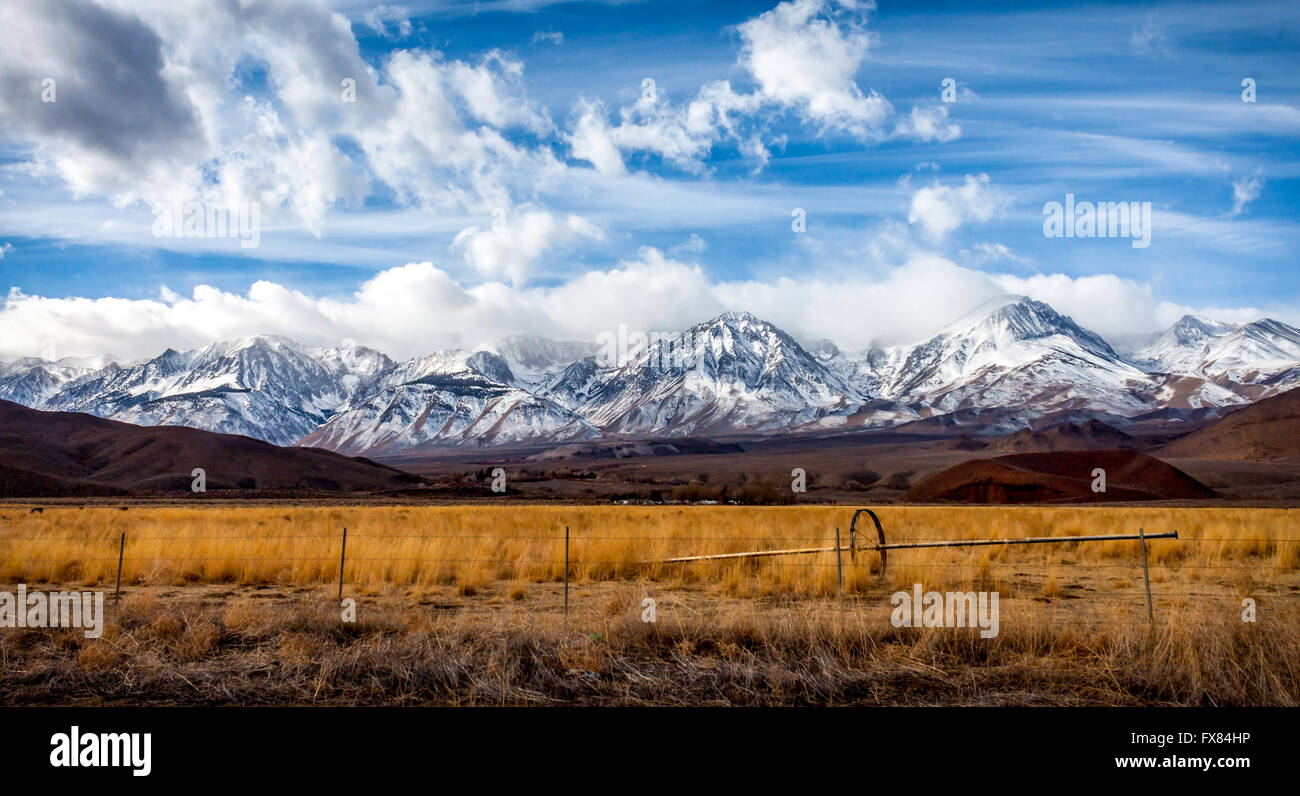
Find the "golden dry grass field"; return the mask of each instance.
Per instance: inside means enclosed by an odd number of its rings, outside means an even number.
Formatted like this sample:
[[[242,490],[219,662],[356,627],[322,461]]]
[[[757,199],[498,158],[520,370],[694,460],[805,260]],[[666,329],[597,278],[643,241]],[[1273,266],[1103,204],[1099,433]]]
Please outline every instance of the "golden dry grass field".
[[[127,584],[204,582],[303,585],[337,581],[342,530],[348,528],[347,581],[359,585],[454,586],[470,590],[494,581],[548,582],[563,578],[564,528],[570,527],[570,571],[575,582],[644,578],[716,585],[735,595],[784,593],[825,594],[835,591],[835,554],[679,565],[645,564],[673,556],[753,550],[832,546],[837,525],[847,545],[851,509],[843,507],[751,507],[535,506],[469,507],[131,507],[48,507],[39,515],[20,507],[0,508],[0,580],[103,584],[115,580],[120,533],[127,534],[122,577]],[[1180,539],[1148,542],[1154,581],[1185,589],[1218,585],[1242,590],[1290,581],[1300,568],[1300,535],[1296,510],[1220,508],[923,507],[899,506],[878,509],[889,542],[1098,534],[1179,531]],[[1063,589],[1078,580],[1116,584],[1140,575],[1138,541],[894,551],[888,573],[892,585],[926,582],[938,586],[1011,581],[1018,571],[1036,572]],[[875,555],[864,555],[854,568],[844,554],[849,592],[877,587]],[[867,544],[875,538],[868,524]]]
[[[884,507],[878,510],[889,542],[1178,531],[1180,539],[1147,542],[1156,622],[1148,623],[1139,544],[1130,541],[892,551],[884,578],[874,553],[842,554],[844,593],[838,591],[836,554],[676,564],[651,563],[670,556],[833,545],[837,525],[845,542],[852,510],[845,507],[622,506],[358,507],[207,506],[47,507],[40,513],[15,505],[0,508],[0,587],[114,589],[120,534],[127,534],[122,564],[123,602],[111,610],[103,640],[52,630],[0,631],[0,702],[613,704],[1296,704],[1300,699],[1300,536],[1293,509],[1151,507]],[[891,627],[889,596],[919,583],[927,590],[997,591],[1001,596],[1000,633],[986,640],[972,630]],[[348,529],[344,594],[358,601],[358,623],[341,623],[336,598],[343,527]],[[570,527],[570,617],[563,616],[564,527]],[[1257,602],[1258,621],[1241,621],[1246,598]],[[645,598],[656,601],[656,622],[641,621]]]

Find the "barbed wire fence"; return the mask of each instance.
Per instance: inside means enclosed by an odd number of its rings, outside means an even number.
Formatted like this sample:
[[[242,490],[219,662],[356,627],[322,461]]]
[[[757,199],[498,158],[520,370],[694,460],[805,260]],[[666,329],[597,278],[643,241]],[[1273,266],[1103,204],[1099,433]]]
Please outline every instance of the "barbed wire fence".
[[[568,616],[571,586],[582,573],[581,585],[629,581],[643,584],[704,583],[738,573],[760,581],[799,571],[815,579],[835,571],[834,589],[808,588],[809,583],[783,583],[792,596],[875,610],[888,605],[886,597],[899,580],[887,578],[876,547],[844,545],[838,528],[826,537],[829,546],[785,551],[778,546],[809,544],[810,535],[692,536],[572,534],[567,526],[562,533],[484,534],[430,533],[341,533],[169,535],[147,534],[6,535],[0,530],[0,560],[8,573],[54,585],[85,584],[88,565],[104,564],[95,571],[108,572],[115,566],[114,603],[121,594],[123,571],[131,571],[126,587],[147,586],[170,578],[193,582],[279,583],[333,585],[326,572],[337,575],[337,600],[343,599],[350,566],[407,564],[414,568],[388,582],[402,583],[431,566],[459,578],[461,570],[486,567],[538,582],[563,582],[563,613]],[[1174,560],[1084,561],[1060,554],[1057,561],[991,557],[982,560],[896,561],[901,575],[924,573],[928,589],[980,586],[1010,588],[1014,599],[1072,609],[1063,613],[1066,622],[1094,627],[1111,622],[1114,614],[1095,610],[1099,606],[1131,608],[1140,615],[1191,601],[1224,600],[1224,608],[1235,608],[1243,598],[1263,596],[1296,602],[1300,586],[1268,583],[1268,574],[1292,571],[1297,567],[1267,560],[1282,546],[1300,545],[1300,536],[1189,536],[1185,533],[1168,542],[1193,549],[1218,545],[1217,555],[1180,556]],[[348,555],[348,541],[368,547],[401,540],[496,543],[497,552],[486,555]],[[300,549],[318,545],[319,553],[286,555],[186,554],[187,547],[214,543],[286,544]],[[604,544],[671,546],[681,553],[637,560],[593,559],[591,548]],[[895,541],[896,556],[911,548],[966,546],[979,540],[910,538]],[[248,575],[250,565],[315,565],[312,572],[266,574]],[[85,555],[41,555],[41,547],[72,545]],[[202,566],[207,564],[244,567],[237,579],[226,569],[213,579]],[[1053,538],[1066,552],[1091,540],[1070,536]],[[132,545],[161,542],[167,550],[132,555]],[[727,546],[777,545],[773,550],[729,550]],[[525,544],[528,554],[510,554],[510,543]],[[1147,583],[1147,597],[1134,590],[1139,576]],[[1065,583],[1047,586],[1059,573],[1071,573]],[[1232,561],[1220,554],[1235,548],[1239,556]],[[1016,543],[1016,539],[997,539],[997,544]],[[690,571],[702,564],[708,565],[703,573]],[[1142,534],[1147,540],[1168,536]]]

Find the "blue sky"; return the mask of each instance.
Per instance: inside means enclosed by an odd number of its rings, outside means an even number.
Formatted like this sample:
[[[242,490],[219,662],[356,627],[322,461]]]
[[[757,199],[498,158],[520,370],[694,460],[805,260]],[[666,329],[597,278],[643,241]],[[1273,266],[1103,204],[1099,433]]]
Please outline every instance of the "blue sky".
[[[1300,130],[1300,12],[1294,3],[1050,4],[768,2],[764,3],[288,2],[230,11],[190,2],[21,2],[0,59],[0,281],[11,292],[0,313],[0,358],[47,351],[132,356],[244,334],[277,332],[315,343],[354,338],[400,355],[522,332],[584,338],[619,324],[671,330],[720,309],[751,309],[806,339],[826,336],[847,347],[926,336],[993,292],[1031,293],[1110,337],[1156,331],[1188,311],[1245,321],[1266,314],[1299,324],[1297,146]],[[1045,238],[1043,206],[1071,194],[1080,200],[1151,203],[1151,245],[1136,249],[1128,239]],[[151,225],[160,202],[259,203],[258,246],[220,237],[156,237]],[[357,102],[340,102],[340,76],[357,80]],[[39,101],[44,78],[56,79],[57,101]],[[1243,102],[1244,78],[1254,80],[1255,102]],[[949,103],[940,92],[946,78],[957,88]]]

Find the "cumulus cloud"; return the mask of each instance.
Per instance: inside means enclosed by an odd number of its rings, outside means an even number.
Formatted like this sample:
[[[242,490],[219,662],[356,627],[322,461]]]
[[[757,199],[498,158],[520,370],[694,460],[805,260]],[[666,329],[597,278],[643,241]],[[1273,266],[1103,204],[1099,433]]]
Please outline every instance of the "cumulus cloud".
[[[1006,293],[1028,295],[1050,305],[1059,312],[1106,336],[1132,335],[1166,328],[1187,312],[1188,308],[1156,300],[1151,286],[1109,274],[1074,277],[1058,273],[1027,276],[996,274],[990,276],[991,281]]]
[[[78,197],[104,197],[116,206],[194,201],[229,207],[257,201],[268,227],[297,225],[323,237],[333,212],[354,207],[377,195],[420,207],[477,213],[534,199],[564,176],[566,165],[556,155],[558,142],[602,175],[623,175],[632,156],[647,155],[691,173],[701,173],[714,145],[727,140],[759,171],[785,140],[766,129],[774,115],[792,114],[817,132],[877,140],[896,135],[943,142],[959,134],[944,108],[920,107],[889,129],[892,105],[856,82],[871,42],[865,18],[872,5],[832,0],[789,0],[737,26],[740,89],[725,79],[708,82],[677,104],[652,86],[633,103],[611,110],[597,100],[577,100],[564,135],[558,137],[548,111],[527,96],[523,62],[499,50],[454,60],[433,49],[392,49],[373,61],[363,56],[350,20],[321,0],[284,0],[274,3],[212,3],[205,0],[13,0],[0,36],[0,134],[32,154],[21,168],[60,180]],[[380,5],[360,15],[358,29],[400,39],[414,32],[408,11],[400,5]],[[41,80],[54,79],[59,101],[40,102]],[[560,42],[558,31],[540,31],[541,40]]]
[[[200,284],[188,297],[164,290],[154,299],[90,298],[47,298],[11,290],[0,306],[0,360],[39,353],[52,339],[64,355],[109,351],[126,358],[156,357],[165,347],[194,348],[216,340],[259,334],[281,334],[309,345],[336,345],[349,338],[402,358],[450,347],[475,347],[514,333],[540,334],[562,339],[596,340],[596,335],[626,322],[634,328],[673,330],[722,312],[701,269],[665,258],[658,251],[646,250],[639,259],[602,271],[591,271],[556,287],[512,287],[496,281],[465,287],[430,262],[413,263],[385,270],[365,282],[350,296],[320,298],[268,281],[257,281],[243,295]]]
[[[938,181],[913,193],[908,219],[909,223],[918,224],[934,239],[942,239],[962,225],[973,221],[982,222],[987,221],[1004,210],[1010,204],[1010,197],[1000,190],[992,186],[988,174],[981,174],[977,176],[966,175],[963,183],[954,186]]]
[[[737,27],[743,43],[740,62],[753,78],[764,99],[794,110],[820,129],[840,131],[865,139],[876,134],[892,110],[892,106],[874,90],[864,94],[855,81],[856,75],[867,54],[871,40],[858,6],[853,3],[830,3],[825,0],[794,0],[781,4]]]
[[[199,113],[181,85],[169,79],[163,39],[140,18],[109,7],[72,0],[16,0],[6,6],[6,22],[0,29],[0,115],[4,129],[17,139],[37,141],[35,168],[60,176],[77,195],[111,192],[129,200],[136,195],[138,185],[152,185],[188,171],[193,177],[195,162],[204,149],[204,133]],[[136,163],[136,168],[121,169],[123,163]],[[47,89],[52,92],[47,103],[42,96]]]
[[[102,4],[63,0],[15,0],[0,31],[0,108],[4,134],[35,147],[31,168],[60,178],[79,196],[103,196],[118,205],[195,200],[227,206],[254,201],[261,203],[264,217],[294,219],[319,235],[330,208],[365,199],[382,182],[403,202],[483,211],[507,203],[512,194],[531,191],[561,167],[548,147],[512,143],[504,133],[515,129],[548,136],[551,119],[524,94],[522,63],[495,50],[471,61],[451,60],[432,50],[396,50],[375,68],[363,58],[348,19],[317,0],[286,0],[274,3],[210,3],[203,0],[106,0]],[[405,35],[411,26],[400,7],[379,7],[365,18],[379,33]],[[265,85],[242,85],[249,63],[265,68]],[[41,103],[42,80],[55,80],[57,102]]]
[[[774,282],[745,281],[714,285],[713,291],[728,308],[747,309],[805,340],[828,338],[845,350],[862,349],[872,343],[899,344],[920,342],[991,298],[1007,295],[1025,295],[1047,303],[1059,312],[1106,337],[1145,334],[1165,329],[1187,312],[1203,312],[1210,317],[1257,319],[1267,313],[1259,310],[1232,312],[1200,309],[1155,299],[1151,285],[1110,275],[1075,277],[1062,274],[1039,274],[1028,277],[962,267],[945,258],[930,254],[918,254],[876,278],[781,278]],[[1273,307],[1270,314],[1290,323],[1300,317],[1300,307]]]
[[[524,94],[522,62],[508,57],[498,50],[493,50],[485,54],[476,66],[459,61],[452,62],[445,67],[448,81],[457,94],[463,99],[472,117],[500,129],[522,128],[538,134],[549,132],[552,127],[551,120],[534,104],[521,100]]]
[[[710,151],[715,135],[715,128],[690,117],[690,108],[674,105],[658,92],[652,79],[647,78],[642,87],[640,98],[634,103],[619,110],[617,123],[610,124],[603,103],[583,101],[577,106],[578,117],[568,138],[574,158],[589,161],[601,174],[618,175],[627,172],[622,153],[646,152],[659,156],[665,161],[688,171],[696,172],[702,170],[702,158]]]
[[[895,136],[926,142],[947,142],[960,138],[961,130],[959,125],[949,120],[947,107],[938,104],[915,106],[908,115],[900,119],[895,129]]]
[[[0,305],[0,360],[38,354],[52,340],[66,356],[95,356],[110,352],[129,358],[154,357],[166,347],[193,348],[218,340],[266,333],[281,334],[309,345],[336,345],[348,337],[402,359],[447,347],[477,347],[509,334],[537,334],[555,338],[591,340],[622,325],[649,331],[676,331],[729,310],[749,310],[805,340],[828,338],[845,350],[862,349],[875,340],[890,344],[921,341],[991,297],[1012,293],[1040,299],[1106,337],[1163,330],[1188,311],[1231,320],[1249,320],[1268,314],[1291,323],[1300,322],[1300,309],[1274,306],[1271,310],[1198,308],[1156,300],[1149,285],[1109,275],[1074,277],[1061,274],[1016,275],[968,269],[936,255],[917,255],[877,275],[814,276],[796,279],[717,281],[709,278],[700,265],[684,263],[647,247],[636,258],[550,286],[513,286],[494,280],[466,287],[431,262],[412,263],[382,271],[343,297],[318,297],[268,281],[257,281],[243,294],[200,285],[187,297],[163,289],[155,299],[41,297],[12,290]]]
[[[606,113],[602,103],[583,100],[577,105],[577,119],[568,136],[572,156],[576,159],[589,162],[599,172],[604,175],[623,175],[626,171],[624,160],[605,117]]]
[[[467,263],[474,267],[480,274],[492,278],[504,277],[517,285],[526,281],[530,267],[542,256],[556,247],[570,243],[581,237],[604,239],[604,232],[585,218],[573,214],[559,218],[548,211],[523,209],[515,212],[499,211],[489,227],[472,226],[462,231],[453,240],[453,247],[461,250]]]
[[[948,119],[948,109],[937,105],[918,106],[890,127],[895,108],[875,90],[864,91],[856,82],[873,39],[866,29],[866,15],[875,5],[838,0],[788,0],[736,27],[741,43],[737,64],[753,87],[737,89],[728,79],[705,82],[692,100],[675,106],[655,90],[652,78],[645,79],[639,101],[619,109],[615,122],[602,102],[581,101],[567,137],[573,158],[589,162],[602,174],[621,174],[627,171],[623,153],[649,152],[687,171],[702,171],[704,159],[719,141],[729,141],[760,170],[768,163],[772,146],[784,146],[783,136],[770,140],[756,115],[793,114],[819,135],[846,135],[867,143],[894,137],[923,141],[947,142],[960,137],[961,127]]]

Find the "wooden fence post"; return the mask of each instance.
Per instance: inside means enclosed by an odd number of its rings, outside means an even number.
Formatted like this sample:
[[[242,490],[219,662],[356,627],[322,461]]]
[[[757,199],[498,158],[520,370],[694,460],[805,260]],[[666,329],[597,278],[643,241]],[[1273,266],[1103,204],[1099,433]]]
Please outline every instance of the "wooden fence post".
[[[841,599],[843,595],[842,561],[841,550],[841,539],[838,525],[835,529],[835,545],[837,569],[837,594]]]
[[[119,557],[114,602],[116,607],[119,600],[124,551],[125,539],[125,534],[123,531],[120,536]]]
[[[341,605],[342,600],[344,576],[344,572],[346,548],[347,528],[343,527],[343,533],[340,560],[338,595],[338,600]]]
[[[1147,604],[1150,624],[1154,625],[1154,617],[1149,575],[1147,552],[1144,530],[1140,527],[1139,532],[1140,547],[1141,548]]]

